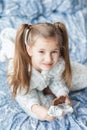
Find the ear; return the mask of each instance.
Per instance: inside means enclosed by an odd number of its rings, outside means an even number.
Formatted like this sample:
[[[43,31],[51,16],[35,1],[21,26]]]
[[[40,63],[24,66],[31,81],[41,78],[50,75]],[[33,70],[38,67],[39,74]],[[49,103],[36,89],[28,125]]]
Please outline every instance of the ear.
[[[28,56],[32,56],[32,49],[27,43],[26,47],[27,53],[30,55]]]

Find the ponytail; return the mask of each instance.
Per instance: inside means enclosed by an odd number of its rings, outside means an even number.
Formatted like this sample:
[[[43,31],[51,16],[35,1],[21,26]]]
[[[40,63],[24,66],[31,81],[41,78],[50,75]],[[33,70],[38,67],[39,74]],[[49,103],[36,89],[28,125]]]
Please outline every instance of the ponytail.
[[[65,69],[63,73],[63,77],[66,82],[67,83],[69,88],[71,88],[72,84],[71,86],[71,81],[72,77],[71,68],[69,54],[69,49],[68,44],[69,46],[68,41],[68,37],[67,30],[64,24],[60,22],[57,22],[53,24],[55,25],[57,29],[60,29],[62,37],[62,44],[60,50],[60,54],[63,58],[65,62]]]
[[[14,63],[14,68],[11,82],[10,84],[13,88],[13,96],[15,97],[17,93],[17,90],[21,90],[21,88],[27,89],[26,90],[26,94],[29,90],[30,80],[31,74],[31,70],[30,73],[28,72],[29,66],[30,64],[30,71],[31,69],[31,61],[29,55],[27,54],[25,40],[25,34],[26,30],[30,28],[30,25],[26,24],[24,24],[20,26],[17,32],[16,38],[15,41],[15,48]]]

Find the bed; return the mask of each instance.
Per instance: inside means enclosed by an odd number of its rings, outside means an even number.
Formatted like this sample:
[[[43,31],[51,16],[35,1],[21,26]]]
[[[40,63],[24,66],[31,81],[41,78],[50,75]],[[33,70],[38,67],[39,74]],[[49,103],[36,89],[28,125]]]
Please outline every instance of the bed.
[[[69,93],[72,104],[74,111],[72,114],[68,114],[63,118],[59,120],[57,118],[56,120],[51,122],[45,121],[41,121],[33,118],[27,115],[15,100],[12,100],[10,91],[9,91],[6,77],[7,77],[6,71],[8,59],[13,57],[13,54],[14,50],[13,45],[9,44],[10,43],[14,41],[15,33],[16,35],[16,30],[20,24],[24,23],[28,23],[33,24],[39,22],[55,22],[57,21],[64,22],[67,28],[68,33],[69,37],[69,45],[70,57],[71,59],[87,66],[87,1],[85,0],[22,0],[24,1],[18,0],[0,0],[0,130],[87,130],[87,88],[85,88],[81,90],[72,92]]]

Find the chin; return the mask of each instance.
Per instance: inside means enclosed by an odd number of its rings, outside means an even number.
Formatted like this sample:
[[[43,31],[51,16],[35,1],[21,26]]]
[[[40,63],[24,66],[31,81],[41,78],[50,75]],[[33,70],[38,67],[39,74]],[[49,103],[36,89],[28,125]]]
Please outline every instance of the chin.
[[[43,66],[42,71],[48,71],[53,67],[46,68],[45,69]]]

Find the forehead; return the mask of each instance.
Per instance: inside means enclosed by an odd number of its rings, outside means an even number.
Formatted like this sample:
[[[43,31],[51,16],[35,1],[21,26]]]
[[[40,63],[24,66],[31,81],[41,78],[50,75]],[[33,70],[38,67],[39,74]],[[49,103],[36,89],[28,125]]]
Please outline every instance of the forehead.
[[[59,48],[59,46],[58,39],[54,37],[49,38],[45,38],[42,37],[38,38],[35,42],[34,47],[43,48],[43,49],[46,48],[50,48],[48,47],[53,48]]]

